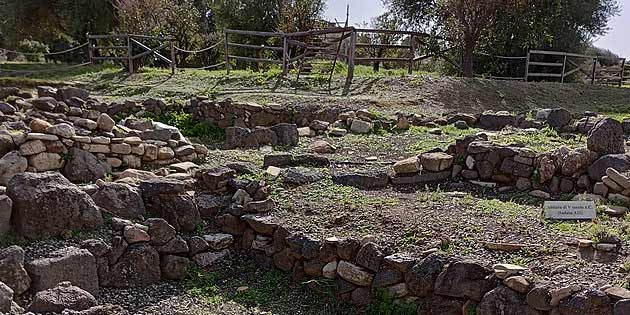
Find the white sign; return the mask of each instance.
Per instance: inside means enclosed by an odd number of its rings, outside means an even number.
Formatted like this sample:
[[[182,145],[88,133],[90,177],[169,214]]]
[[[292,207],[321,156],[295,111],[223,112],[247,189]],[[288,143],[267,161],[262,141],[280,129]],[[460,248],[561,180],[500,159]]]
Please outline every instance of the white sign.
[[[546,201],[544,204],[544,215],[545,219],[568,220],[590,220],[596,217],[595,203],[592,201]]]

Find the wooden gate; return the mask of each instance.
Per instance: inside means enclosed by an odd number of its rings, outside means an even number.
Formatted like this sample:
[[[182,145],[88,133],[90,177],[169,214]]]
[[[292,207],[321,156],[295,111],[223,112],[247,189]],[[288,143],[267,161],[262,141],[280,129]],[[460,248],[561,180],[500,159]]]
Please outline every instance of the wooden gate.
[[[174,41],[172,37],[162,37],[139,35],[129,34],[107,35],[88,35],[89,57],[91,62],[98,61],[117,61],[126,63],[128,70],[130,74],[134,73],[134,61],[149,55],[153,55],[163,61],[169,64],[173,75],[176,67],[175,60],[175,56]],[[144,44],[143,41],[150,41],[159,43],[158,47],[150,47],[149,44]],[[170,50],[170,59],[160,53],[161,50]],[[134,55],[133,52],[135,47],[140,48],[141,52]]]

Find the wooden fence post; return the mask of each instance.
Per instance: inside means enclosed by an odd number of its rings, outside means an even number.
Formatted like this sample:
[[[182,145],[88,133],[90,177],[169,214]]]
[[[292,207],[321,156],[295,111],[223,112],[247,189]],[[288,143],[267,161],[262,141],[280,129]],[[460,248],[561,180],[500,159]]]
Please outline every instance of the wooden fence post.
[[[92,63],[93,63],[93,57],[92,44],[91,40],[90,35],[89,33],[86,34],[87,40],[89,62]],[[622,68],[623,70],[623,67]]]
[[[626,73],[626,58],[623,58],[621,61],[621,75],[619,77],[619,86],[620,88],[623,84],[623,76],[625,71]]]
[[[597,58],[594,58],[593,61],[592,75],[591,80],[591,85],[594,85],[595,83],[596,68],[597,62]]]
[[[352,83],[354,75],[355,61],[356,50],[357,38],[357,33],[356,29],[353,29],[350,38],[349,50],[348,59],[348,72],[346,81],[343,94],[346,95],[349,93],[350,87]]]
[[[173,76],[175,74],[176,66],[176,55],[174,45],[174,40],[172,37],[170,40],[171,58],[171,72]]]
[[[128,35],[126,36],[127,40],[127,55],[128,63],[128,72],[129,74],[133,74],[134,71],[133,66],[132,46],[131,37],[132,36]]]
[[[227,31],[224,31],[224,45],[225,55],[226,69],[227,75],[229,75],[231,70],[229,52],[229,44],[228,39],[229,41],[229,36]]]
[[[528,82],[529,72],[530,54],[530,50],[528,50],[527,55],[525,70],[525,78],[524,76],[525,82]]]
[[[562,74],[561,79],[561,83],[564,83],[565,73],[567,59],[567,55],[565,54],[563,59]]]
[[[410,35],[410,58],[408,68],[408,74],[412,76],[414,63],[415,55],[415,49],[414,45],[415,39],[414,34]]]
[[[286,76],[288,73],[288,40],[285,34],[283,37],[283,51],[282,64],[282,68],[283,76]]]

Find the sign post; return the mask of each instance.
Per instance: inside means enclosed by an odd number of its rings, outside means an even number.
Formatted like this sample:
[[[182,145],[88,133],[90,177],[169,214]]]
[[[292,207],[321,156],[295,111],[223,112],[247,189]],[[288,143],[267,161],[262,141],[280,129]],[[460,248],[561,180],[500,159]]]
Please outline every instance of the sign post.
[[[544,210],[544,219],[563,220],[591,220],[596,218],[596,214],[595,203],[592,201],[546,201],[543,206]]]

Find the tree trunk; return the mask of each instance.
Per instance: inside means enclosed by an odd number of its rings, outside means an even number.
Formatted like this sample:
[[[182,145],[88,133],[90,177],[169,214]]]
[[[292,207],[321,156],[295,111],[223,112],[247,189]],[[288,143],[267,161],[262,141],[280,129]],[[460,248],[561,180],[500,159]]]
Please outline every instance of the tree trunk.
[[[474,75],[473,71],[474,61],[474,52],[476,45],[476,41],[468,39],[464,41],[465,45],[462,57],[462,72],[465,77],[473,77]]]

